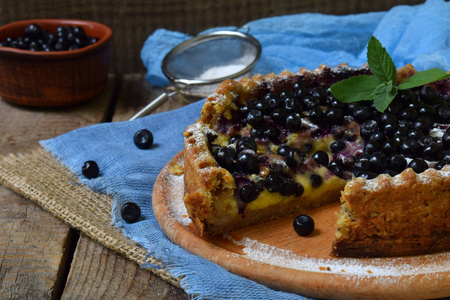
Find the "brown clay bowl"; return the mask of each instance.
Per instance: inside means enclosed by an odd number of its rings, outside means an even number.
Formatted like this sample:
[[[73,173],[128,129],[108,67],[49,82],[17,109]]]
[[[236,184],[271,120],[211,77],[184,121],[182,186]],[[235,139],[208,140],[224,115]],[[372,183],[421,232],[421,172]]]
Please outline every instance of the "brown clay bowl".
[[[112,30],[107,26],[91,21],[60,19],[34,19],[11,23],[0,27],[0,42],[4,41],[9,37],[17,38],[23,36],[25,27],[33,23],[37,24],[42,28],[54,33],[59,26],[67,26],[82,27],[87,35],[98,38],[98,42],[80,49],[68,51],[32,51],[0,46],[0,95],[4,100],[21,105],[40,107],[49,107],[68,106],[84,102],[99,94],[105,89],[108,77],[110,57],[110,41],[112,37]]]

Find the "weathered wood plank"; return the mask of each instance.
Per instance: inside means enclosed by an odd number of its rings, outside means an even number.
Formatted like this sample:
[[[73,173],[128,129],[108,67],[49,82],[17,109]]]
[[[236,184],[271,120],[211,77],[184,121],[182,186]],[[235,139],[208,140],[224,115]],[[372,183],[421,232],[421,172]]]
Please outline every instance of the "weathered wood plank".
[[[62,286],[64,282],[65,264],[72,246],[72,236],[74,231],[62,222],[43,210],[35,204],[0,186],[0,245],[0,299],[57,299],[60,295]],[[107,109],[110,104],[115,78],[111,75],[107,90],[100,96],[90,102],[77,106],[67,108],[49,109],[20,107],[0,100],[0,154],[5,154],[13,152],[25,152],[38,147],[38,140],[51,138],[77,128],[100,122],[104,120]]]
[[[62,299],[66,300],[73,299],[151,299],[159,300],[162,299],[187,299],[187,295],[181,289],[174,287],[170,284],[152,275],[147,270],[141,269],[137,264],[132,263],[86,237],[81,236],[76,249],[72,265]]]

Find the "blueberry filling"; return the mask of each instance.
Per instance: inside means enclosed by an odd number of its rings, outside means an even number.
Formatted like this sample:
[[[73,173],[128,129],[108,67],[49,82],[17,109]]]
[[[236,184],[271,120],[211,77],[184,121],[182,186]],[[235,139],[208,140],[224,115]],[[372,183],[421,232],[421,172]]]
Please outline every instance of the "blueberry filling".
[[[223,117],[219,120],[218,132],[229,137],[226,142],[208,138],[210,149],[219,165],[229,171],[236,178],[246,178],[245,184],[237,185],[236,194],[245,205],[257,199],[263,189],[286,196],[301,196],[304,191],[303,185],[296,181],[298,174],[304,174],[314,190],[319,187],[332,175],[348,180],[353,176],[371,179],[383,173],[394,176],[409,167],[419,174],[430,167],[441,169],[450,162],[450,128],[450,97],[433,88],[426,86],[400,91],[394,100],[383,113],[378,112],[371,101],[362,101],[354,103],[341,103],[334,98],[328,88],[334,82],[353,76],[371,73],[367,68],[357,70],[348,68],[340,70],[328,69],[317,74],[296,75],[290,84],[275,82],[273,86],[263,85],[248,100],[238,99],[231,119]],[[447,129],[440,138],[435,130]],[[328,169],[328,174],[316,171],[324,167]],[[324,142],[315,143],[316,138]]]

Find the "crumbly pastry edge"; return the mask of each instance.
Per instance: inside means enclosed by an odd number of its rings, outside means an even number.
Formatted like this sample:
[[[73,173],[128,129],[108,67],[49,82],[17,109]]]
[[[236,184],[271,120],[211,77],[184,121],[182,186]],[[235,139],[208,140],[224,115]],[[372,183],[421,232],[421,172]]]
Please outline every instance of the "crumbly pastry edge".
[[[348,182],[341,196],[341,209],[338,215],[336,238],[333,244],[333,253],[338,256],[351,257],[379,257],[413,255],[450,250],[450,166],[446,165],[442,170],[428,169],[422,173],[417,174],[410,168],[393,177],[383,174],[373,179],[356,178]]]

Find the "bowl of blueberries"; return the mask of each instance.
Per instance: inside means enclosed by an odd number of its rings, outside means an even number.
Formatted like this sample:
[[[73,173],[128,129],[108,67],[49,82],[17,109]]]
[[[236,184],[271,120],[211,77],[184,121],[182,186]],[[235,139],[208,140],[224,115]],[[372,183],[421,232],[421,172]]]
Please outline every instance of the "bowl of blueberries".
[[[75,105],[89,100],[102,93],[107,83],[110,59],[110,44],[113,32],[110,28],[102,24],[90,21],[62,19],[35,19],[14,22],[0,27],[0,97],[4,100],[21,105],[39,107],[55,107]]]

